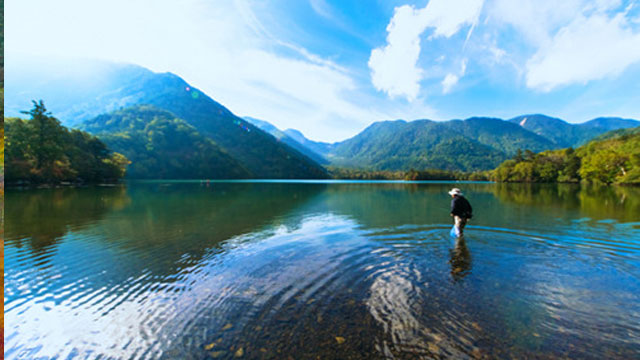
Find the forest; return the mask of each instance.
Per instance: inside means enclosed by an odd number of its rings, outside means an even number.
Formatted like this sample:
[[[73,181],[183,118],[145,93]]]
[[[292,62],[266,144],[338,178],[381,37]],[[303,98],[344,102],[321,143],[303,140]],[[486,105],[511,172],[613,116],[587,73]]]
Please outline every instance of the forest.
[[[197,179],[202,178],[251,178],[255,176],[209,138],[204,137],[192,126],[168,112],[151,106],[136,106],[100,116],[83,124],[82,128],[98,136],[76,129],[68,129],[49,113],[42,102],[35,102],[32,110],[24,112],[30,119],[4,118],[3,152],[6,145],[7,160],[4,164],[4,175],[8,184],[40,184],[116,182],[127,174],[129,178]],[[473,172],[460,170],[440,169],[379,170],[361,169],[343,166],[329,166],[327,170],[331,178],[357,180],[457,180],[541,183],[573,183],[584,182],[606,184],[640,184],[640,127],[611,131],[580,147],[538,152],[518,150],[512,158],[502,162],[495,170]]]
[[[470,172],[435,169],[431,169],[419,170],[411,169],[407,171],[393,171],[383,170],[377,171],[339,167],[328,167],[330,175],[333,179],[350,180],[395,180],[418,181],[441,180],[449,180],[454,181],[458,180],[465,181],[485,181],[489,180],[491,175],[490,171],[482,171]]]
[[[244,166],[233,158],[214,141],[198,132],[195,128],[182,119],[177,118],[171,113],[153,106],[145,105],[131,107],[99,116],[82,124],[80,128],[97,136],[113,150],[126,156],[132,162],[127,171],[127,177],[134,179],[219,179],[250,178],[254,177]]]
[[[4,140],[6,148],[5,177],[7,184],[40,185],[44,184],[53,185],[64,183],[115,183],[125,175],[126,167],[129,163],[128,159],[122,155],[109,150],[105,144],[96,137],[79,130],[70,130],[60,124],[59,120],[54,117],[47,111],[43,102],[34,102],[34,108],[24,114],[30,115],[30,119],[8,118],[4,120]]]
[[[632,128],[608,133],[576,149],[568,148],[560,150],[546,151],[536,154],[528,150],[524,152],[520,151],[511,159],[505,161],[492,172],[491,179],[500,182],[537,182],[548,183],[552,182],[569,183],[584,182],[606,184],[640,184],[640,128]]]

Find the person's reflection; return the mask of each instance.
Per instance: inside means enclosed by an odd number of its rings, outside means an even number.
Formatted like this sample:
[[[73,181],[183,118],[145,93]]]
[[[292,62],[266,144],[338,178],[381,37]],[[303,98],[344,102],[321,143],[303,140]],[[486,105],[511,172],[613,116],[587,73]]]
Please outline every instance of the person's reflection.
[[[450,254],[451,274],[454,281],[459,281],[463,279],[466,275],[470,273],[471,267],[471,255],[469,250],[467,247],[464,237],[460,237],[456,238],[455,243],[454,249],[450,250]]]

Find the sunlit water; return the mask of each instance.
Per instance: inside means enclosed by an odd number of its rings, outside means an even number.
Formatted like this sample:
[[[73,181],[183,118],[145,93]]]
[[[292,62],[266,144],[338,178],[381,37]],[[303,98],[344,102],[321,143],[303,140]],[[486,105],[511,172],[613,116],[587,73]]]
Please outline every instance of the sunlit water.
[[[5,198],[5,268],[4,277],[5,354],[6,359],[66,358],[155,358],[178,359],[223,358],[321,359],[524,358],[640,358],[640,188],[592,188],[563,185],[536,186],[493,184],[459,184],[476,210],[461,242],[451,238],[448,189],[454,185],[443,183],[134,183],[124,187],[104,188],[7,191]]]

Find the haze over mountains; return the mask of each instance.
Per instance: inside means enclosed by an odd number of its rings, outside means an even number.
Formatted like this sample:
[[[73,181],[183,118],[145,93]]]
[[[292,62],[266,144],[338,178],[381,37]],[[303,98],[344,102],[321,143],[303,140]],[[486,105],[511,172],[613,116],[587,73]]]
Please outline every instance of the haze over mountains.
[[[202,136],[208,138],[209,147],[214,145],[234,159],[254,178],[326,178],[328,174],[324,168],[309,158],[242,119],[176,75],[169,73],[155,73],[139,66],[97,62],[87,62],[75,71],[66,69],[62,66],[37,68],[22,72],[12,72],[12,76],[7,82],[6,112],[8,116],[17,115],[19,111],[31,108],[31,99],[42,99],[53,114],[66,126],[78,126],[102,114],[118,111],[134,105],[151,105],[171,113],[171,117],[183,120]],[[104,137],[107,133],[106,128],[120,133],[126,129],[119,127],[108,127],[101,129],[96,126],[102,121],[93,121],[87,129]],[[245,177],[230,173],[223,176],[210,175],[206,177]],[[139,131],[137,126],[130,127],[137,121],[132,121],[127,126],[133,131]],[[171,139],[164,146],[171,147]],[[152,174],[144,177],[155,177],[160,175]],[[115,118],[128,114],[115,114]],[[135,110],[144,113],[147,109]],[[128,157],[133,154],[123,153]]]
[[[593,138],[610,130],[640,126],[637,120],[614,118],[599,118],[580,124],[570,124],[560,119],[538,114],[520,116],[507,120],[482,117],[445,121],[420,120],[410,121],[399,120],[375,122],[352,138],[332,144],[312,141],[295,129],[281,130],[268,122],[248,117],[242,119],[176,75],[169,73],[155,73],[139,66],[98,62],[88,62],[72,69],[63,64],[44,67],[33,66],[26,71],[12,72],[6,83],[5,114],[14,116],[31,107],[30,100],[43,99],[49,110],[65,125],[82,128],[99,136],[111,147],[134,161],[129,176],[140,178],[323,178],[328,176],[322,165],[380,170],[435,169],[471,171],[492,169],[521,149],[540,151],[581,145]]]

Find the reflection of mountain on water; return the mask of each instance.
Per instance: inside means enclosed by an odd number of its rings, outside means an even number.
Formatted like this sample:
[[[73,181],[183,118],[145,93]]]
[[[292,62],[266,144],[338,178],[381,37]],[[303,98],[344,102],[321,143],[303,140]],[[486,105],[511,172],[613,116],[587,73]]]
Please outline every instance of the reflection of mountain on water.
[[[128,192],[132,200],[131,205],[106,217],[99,227],[93,228],[92,232],[104,235],[110,241],[115,241],[121,250],[143,257],[153,254],[154,262],[144,265],[148,270],[151,266],[154,273],[163,273],[172,272],[177,263],[184,259],[188,259],[187,264],[196,263],[208,249],[223,247],[223,241],[266,228],[274,229],[280,226],[295,227],[300,219],[290,218],[292,212],[319,192],[323,188],[289,184],[229,183],[196,184],[190,183],[167,183],[165,184],[135,184],[130,187]]]
[[[474,207],[474,216],[469,224],[472,228],[476,226],[520,230],[551,228],[585,218],[597,220],[611,219],[620,222],[635,222],[640,220],[640,188],[609,186],[583,186],[575,184],[525,184],[483,183],[379,183],[377,184],[346,184],[332,185],[319,197],[316,205],[321,209],[352,218],[363,228],[374,229],[385,229],[408,225],[448,225],[453,222],[449,215],[451,198],[447,193],[451,187],[460,187]]]
[[[376,229],[393,227],[406,224],[443,223],[450,223],[449,208],[450,199],[446,193],[451,184],[431,184],[427,185],[417,184],[390,183],[385,184],[346,184],[330,186],[324,195],[326,204],[328,210],[355,219],[362,227]]]
[[[313,203],[322,211],[327,211],[352,218],[364,229],[386,229],[408,225],[448,225],[453,223],[450,214],[450,207],[451,197],[446,193],[453,187],[462,187],[472,204],[490,204],[497,201],[488,189],[494,184],[470,183],[461,184],[451,183],[368,183],[355,184],[333,184]],[[496,207],[492,206],[487,207],[483,206],[478,207],[482,212]]]
[[[198,261],[209,248],[222,246],[222,242],[235,236],[259,230],[266,225],[296,227],[294,219],[288,219],[286,215],[316,194],[322,188],[279,184],[225,184],[215,183],[209,185],[170,183],[166,184],[131,184],[127,187],[108,188],[64,189],[12,192],[7,197],[7,245],[21,247],[26,244],[35,255],[45,252],[50,256],[60,244],[62,237],[68,234],[72,236],[74,244],[82,244],[84,251],[95,250],[96,254],[101,251],[111,254],[121,265],[118,271],[128,269],[131,276],[134,270],[146,269],[157,275],[171,274],[183,267],[179,263],[188,258],[187,265]]]

